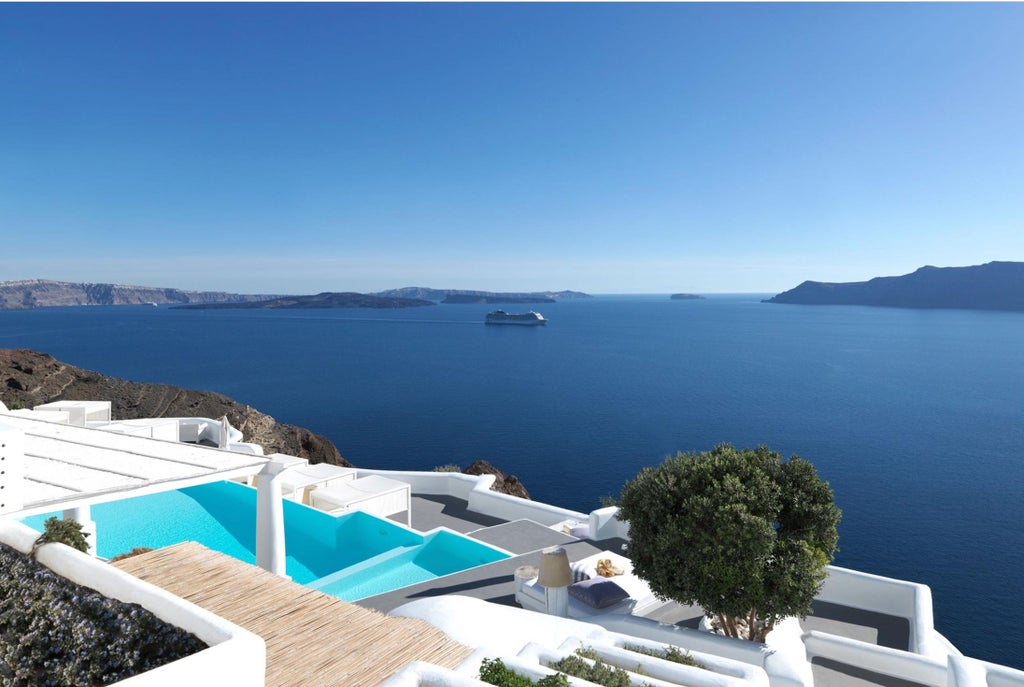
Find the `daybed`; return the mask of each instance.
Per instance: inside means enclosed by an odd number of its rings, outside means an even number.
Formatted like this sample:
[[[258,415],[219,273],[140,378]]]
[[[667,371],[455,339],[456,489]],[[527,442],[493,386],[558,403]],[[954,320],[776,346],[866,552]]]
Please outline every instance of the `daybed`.
[[[411,486],[407,483],[375,475],[346,482],[335,483],[330,486],[314,489],[308,493],[311,506],[335,514],[358,510],[383,517],[403,512],[407,513],[406,524],[411,526]]]
[[[280,479],[283,496],[302,503],[309,503],[309,494],[316,489],[335,486],[340,482],[355,481],[357,472],[356,468],[350,468],[324,463],[299,465],[294,467],[282,474]]]
[[[625,614],[641,614],[656,607],[661,603],[649,588],[646,582],[632,574],[632,566],[629,559],[612,552],[604,551],[581,560],[571,565],[574,582],[569,587],[568,615],[572,618],[585,618],[593,615],[610,613]],[[515,595],[516,601],[524,608],[540,612],[547,612],[545,588],[538,583],[538,577],[518,583]],[[610,561],[612,570],[622,573],[606,577],[598,574],[599,561]]]

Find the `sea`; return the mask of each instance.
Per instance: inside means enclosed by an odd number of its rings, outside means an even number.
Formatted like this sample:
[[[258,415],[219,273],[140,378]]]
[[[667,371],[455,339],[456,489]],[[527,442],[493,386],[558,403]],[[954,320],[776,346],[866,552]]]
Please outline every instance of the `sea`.
[[[544,327],[484,326],[488,305],[444,305],[398,310],[185,310],[162,306],[73,307],[0,312],[0,347],[42,350],[65,362],[121,378],[220,392],[275,417],[325,435],[358,467],[425,470],[483,459],[520,478],[533,498],[585,512],[596,508],[640,470],[678,452],[704,451],[726,441],[741,448],[761,445],[809,460],[830,484],[843,514],[836,565],[927,584],[932,588],[937,629],[968,655],[1024,669],[1024,394],[1024,313],[765,304],[765,294],[741,294],[673,301],[666,295],[601,296],[533,306],[550,321]]]

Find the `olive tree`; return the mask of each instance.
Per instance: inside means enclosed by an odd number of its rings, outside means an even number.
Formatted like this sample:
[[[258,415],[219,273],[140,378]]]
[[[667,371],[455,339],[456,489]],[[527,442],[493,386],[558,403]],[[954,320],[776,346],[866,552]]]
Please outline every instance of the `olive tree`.
[[[646,467],[622,489],[619,518],[629,523],[630,540],[627,549],[635,574],[646,580],[657,595],[683,604],[699,604],[727,635],[761,642],[778,621],[787,616],[805,617],[827,574],[826,568],[836,552],[840,514],[828,483],[819,478],[812,464],[795,456],[787,460],[765,447],[738,450],[724,443],[707,452],[672,456],[656,467]]]

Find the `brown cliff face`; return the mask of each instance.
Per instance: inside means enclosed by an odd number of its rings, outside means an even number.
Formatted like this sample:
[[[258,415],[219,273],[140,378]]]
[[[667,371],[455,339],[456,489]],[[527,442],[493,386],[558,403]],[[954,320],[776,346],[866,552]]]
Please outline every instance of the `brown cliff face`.
[[[37,279],[0,282],[0,309],[23,309],[58,306],[104,305],[210,303],[258,301],[277,297],[270,295],[249,295],[220,292],[208,292],[188,291],[171,288],[137,286],[97,283],[76,283]]]
[[[496,476],[496,479],[490,490],[523,498],[529,500],[530,498],[529,494],[525,487],[515,475],[506,474],[486,461],[482,460],[478,460],[473,463],[463,471],[464,474],[473,475],[483,475],[488,474]]]
[[[307,458],[313,463],[328,463],[351,467],[330,440],[300,427],[276,422],[272,417],[217,393],[184,389],[168,385],[133,382],[106,376],[60,362],[49,355],[26,349],[0,349],[0,398],[9,408],[30,407],[57,400],[109,400],[112,404],[112,414],[115,419],[200,416],[216,419],[226,415],[232,425],[242,431],[246,441],[261,445],[267,455],[276,452]]]

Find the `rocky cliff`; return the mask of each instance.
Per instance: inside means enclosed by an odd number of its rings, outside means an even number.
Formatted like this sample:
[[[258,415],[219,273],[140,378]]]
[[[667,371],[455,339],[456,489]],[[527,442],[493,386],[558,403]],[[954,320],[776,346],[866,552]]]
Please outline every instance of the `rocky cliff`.
[[[315,295],[288,296],[259,301],[224,303],[208,303],[174,306],[178,309],[318,309],[341,308],[361,308],[392,309],[435,305],[432,301],[421,299],[379,296],[354,292],[323,292]]]
[[[826,305],[863,305],[914,308],[943,308],[1001,310],[1024,310],[1024,262],[991,262],[983,265],[963,267],[923,267],[910,274],[896,277],[878,277],[865,282],[833,283],[806,281],[794,288],[765,301],[771,303]]]
[[[327,463],[350,466],[330,440],[300,427],[276,422],[272,417],[217,393],[207,391],[189,390],[167,385],[133,382],[107,376],[63,363],[46,354],[24,349],[0,349],[0,398],[9,408],[30,407],[57,400],[109,400],[112,404],[112,415],[117,419],[194,416],[216,418],[226,415],[232,425],[242,431],[246,441],[262,445],[266,454],[277,452],[307,458],[313,463]]]
[[[526,292],[495,292],[471,290],[447,289],[437,289],[422,287],[404,287],[372,293],[372,295],[387,297],[424,299],[429,301],[455,303],[516,302],[508,299],[525,298],[541,298],[550,300],[584,298],[591,298],[591,295],[581,292],[565,290],[561,291]],[[518,301],[522,302],[548,302],[546,301]]]
[[[444,304],[521,304],[544,303],[555,303],[555,299],[543,295],[529,296],[506,296],[502,295],[492,296],[481,296],[462,294],[454,294],[448,296],[441,301]]]
[[[275,297],[270,295],[244,295],[221,292],[187,291],[179,289],[108,284],[75,283],[45,280],[0,281],[0,309],[25,309],[56,306],[111,305],[226,302],[241,302],[265,300]]]
[[[301,427],[277,422],[270,416],[215,392],[182,389],[169,385],[133,382],[107,376],[63,363],[46,354],[26,349],[0,349],[0,399],[8,408],[31,407],[58,400],[109,400],[112,404],[112,414],[115,419],[166,417],[207,417],[216,419],[226,415],[233,426],[242,431],[246,441],[262,445],[266,454],[277,452],[307,458],[313,463],[328,463],[351,467],[330,440]],[[507,475],[485,461],[477,461],[462,472],[473,475],[494,474],[497,478],[491,490],[530,499],[528,492],[515,475]]]
[[[526,499],[530,499],[529,494],[525,487],[519,480],[517,476],[510,474],[506,474],[486,461],[478,460],[473,463],[462,472],[469,475],[495,475],[496,479],[491,488],[494,491],[519,497]]]

